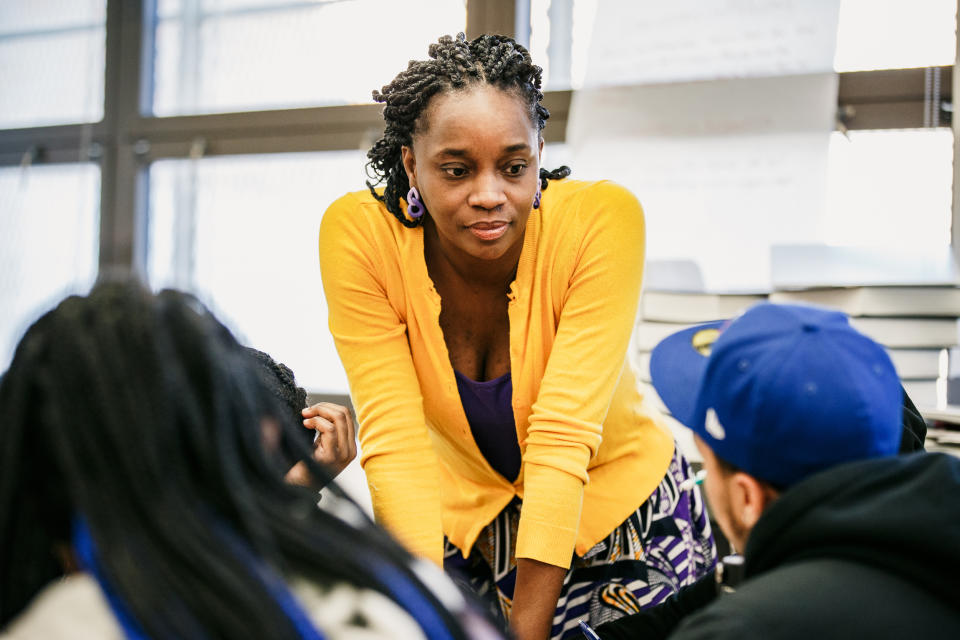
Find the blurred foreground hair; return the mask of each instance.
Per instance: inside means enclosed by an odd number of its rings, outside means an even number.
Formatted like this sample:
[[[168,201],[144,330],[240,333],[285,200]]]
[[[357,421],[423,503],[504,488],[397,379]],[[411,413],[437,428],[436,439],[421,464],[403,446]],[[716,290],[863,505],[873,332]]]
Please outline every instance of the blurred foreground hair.
[[[87,297],[70,296],[26,331],[0,389],[0,628],[16,616],[39,590],[64,572],[59,551],[71,549],[79,523],[93,541],[102,588],[121,602],[137,626],[150,638],[301,638],[264,574],[302,578],[321,585],[345,583],[381,591],[406,608],[427,608],[448,637],[464,637],[457,624],[411,569],[411,557],[368,519],[335,484],[329,487],[339,515],[317,508],[317,493],[284,483],[277,447],[264,446],[264,430],[279,429],[281,442],[290,441],[315,477],[329,483],[329,473],[313,461],[308,448],[293,435],[303,430],[264,385],[249,354],[195,298],[171,290],[154,295],[134,281],[99,284]]]

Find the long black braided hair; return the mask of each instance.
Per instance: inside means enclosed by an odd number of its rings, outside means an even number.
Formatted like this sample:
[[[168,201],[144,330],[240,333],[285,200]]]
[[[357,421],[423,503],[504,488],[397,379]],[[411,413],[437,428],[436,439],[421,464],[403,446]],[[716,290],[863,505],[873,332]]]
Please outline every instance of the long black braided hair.
[[[397,579],[445,631],[432,637],[466,638],[465,630],[420,579],[408,553],[371,522],[335,484],[328,487],[342,517],[316,507],[317,493],[282,482],[283,463],[262,442],[264,420],[275,421],[286,435],[303,430],[258,377],[255,362],[221,323],[191,296],[170,290],[154,295],[134,281],[99,283],[87,297],[70,296],[26,331],[0,387],[0,629],[17,615],[37,592],[64,572],[57,550],[75,549],[79,519],[96,549],[100,577],[147,637],[224,639],[244,637],[294,639],[301,637],[260,571],[264,565],[283,578],[296,575],[319,585],[348,584],[385,593],[406,608],[397,595]],[[308,446],[298,446],[312,476],[330,481],[329,472],[312,460]]]
[[[411,145],[413,136],[423,124],[422,116],[431,98],[439,92],[464,89],[472,85],[484,83],[512,93],[527,105],[532,123],[542,132],[550,112],[542,105],[541,68],[533,63],[527,49],[510,38],[502,35],[484,35],[468,42],[462,32],[456,37],[444,36],[428,48],[429,60],[410,61],[407,69],[399,74],[380,91],[373,91],[373,100],[386,104],[383,113],[386,126],[384,134],[368,152],[367,174],[371,178],[367,185],[374,197],[385,204],[386,208],[407,227],[414,227],[422,223],[423,217],[412,221],[404,215],[400,204],[410,187],[401,159],[401,147]],[[547,189],[548,179],[562,179],[570,174],[570,167],[562,166],[554,171],[540,170],[541,189]],[[385,183],[383,195],[376,193],[376,187]]]

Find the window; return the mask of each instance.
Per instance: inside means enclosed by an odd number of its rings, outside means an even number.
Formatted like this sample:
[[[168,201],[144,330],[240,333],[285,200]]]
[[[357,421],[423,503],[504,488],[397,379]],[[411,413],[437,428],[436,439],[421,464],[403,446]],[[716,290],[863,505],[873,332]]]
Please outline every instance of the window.
[[[824,220],[824,240],[827,244],[908,247],[940,251],[950,245],[950,209],[952,204],[953,154],[953,135],[949,129],[933,128],[916,130],[850,131],[847,137],[839,133],[832,134],[830,145],[826,216]]]
[[[920,3],[903,0],[791,0],[784,2],[750,2],[704,3],[688,0],[665,3],[651,0],[607,5],[597,0],[531,0],[531,54],[544,69],[545,88],[555,91],[598,83],[597,75],[602,75],[602,84],[627,84],[760,75],[778,75],[832,69],[839,72],[952,65],[956,55],[955,0],[926,0]]]
[[[150,173],[149,279],[154,288],[173,287],[194,292],[232,329],[242,342],[264,351],[290,367],[301,385],[313,392],[347,394],[346,378],[327,328],[327,313],[320,280],[318,257],[318,227],[325,208],[342,194],[364,188],[363,152],[347,152],[225,157],[212,159],[163,161],[153,164]]]
[[[93,285],[97,272],[99,237],[99,170],[95,165],[85,164],[52,165],[24,168],[0,168],[0,308],[4,309],[0,322],[0,372],[9,366],[15,346],[28,326],[68,294],[85,292]]]
[[[427,44],[444,35],[463,31],[466,23],[465,0],[415,0],[400,2],[386,0],[161,0],[157,1],[155,77],[153,112],[159,116],[372,102],[371,91],[384,85],[403,69],[409,59],[425,57]]]
[[[0,128],[9,128],[99,121],[103,115],[106,0],[7,0],[0,3],[0,75],[3,79],[4,90],[0,92]]]
[[[955,0],[916,3],[903,0],[788,0],[784,2],[662,3],[651,0],[613,5],[595,0],[531,0],[531,52],[545,70],[548,89],[573,89],[565,151],[576,178],[612,178],[633,189],[647,213],[647,257],[693,259],[701,265],[708,288],[762,290],[770,286],[769,255],[773,244],[815,243],[890,246],[908,250],[940,249],[950,243],[953,136],[945,116],[938,121],[939,70],[929,73],[927,129],[835,132],[839,72],[952,64],[955,52]]]
[[[953,0],[926,0],[922,2],[906,2],[902,0],[842,0],[840,7],[837,47],[834,68],[839,72],[952,65],[956,56],[956,15],[957,3]]]

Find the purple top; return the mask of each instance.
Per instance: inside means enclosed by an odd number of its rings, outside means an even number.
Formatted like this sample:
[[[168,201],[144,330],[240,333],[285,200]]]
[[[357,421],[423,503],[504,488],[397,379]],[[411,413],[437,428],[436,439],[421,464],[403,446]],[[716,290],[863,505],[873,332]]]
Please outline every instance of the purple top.
[[[492,380],[480,382],[475,381],[455,370],[455,374],[462,405],[476,443],[479,449],[493,469],[510,481],[514,481],[520,473],[521,455],[517,437],[512,405],[512,380],[510,372]]]

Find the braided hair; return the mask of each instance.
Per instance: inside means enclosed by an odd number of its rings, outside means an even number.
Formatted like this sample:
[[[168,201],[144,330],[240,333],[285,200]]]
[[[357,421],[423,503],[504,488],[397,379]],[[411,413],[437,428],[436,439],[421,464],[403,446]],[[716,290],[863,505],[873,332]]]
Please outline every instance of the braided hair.
[[[533,63],[527,50],[511,38],[500,35],[484,35],[468,42],[462,32],[455,37],[444,36],[428,48],[429,60],[411,61],[407,68],[379,91],[373,91],[373,100],[386,104],[383,111],[386,127],[383,135],[368,152],[367,174],[372,179],[366,183],[374,197],[407,227],[414,227],[422,223],[423,218],[408,220],[399,205],[410,187],[401,159],[401,147],[412,145],[412,136],[425,126],[423,115],[432,97],[441,92],[454,91],[485,83],[513,94],[528,107],[531,120],[541,133],[550,112],[542,105],[541,68]],[[540,170],[540,189],[547,189],[548,179],[562,179],[570,174],[570,167],[562,166],[554,171]],[[378,194],[374,188],[385,182],[383,195]]]
[[[302,419],[301,412],[307,405],[307,393],[305,389],[297,384],[293,371],[287,366],[274,360],[269,354],[251,347],[245,347],[246,352],[256,360],[258,364],[257,372],[261,380],[290,413],[296,424]]]
[[[303,418],[301,412],[307,405],[307,393],[305,389],[297,384],[293,371],[287,366],[274,360],[269,354],[251,347],[243,348],[257,363],[256,372],[260,380],[288,414],[293,424],[301,425]],[[280,453],[287,467],[293,466],[298,460],[297,453],[287,440],[280,440]],[[301,428],[297,431],[297,439],[308,446],[313,444],[315,431]]]
[[[316,508],[317,493],[284,483],[279,462],[262,444],[262,420],[274,420],[285,435],[302,430],[256,374],[256,363],[219,321],[191,296],[170,290],[154,295],[136,282],[99,283],[87,297],[69,297],[26,331],[0,387],[0,629],[16,616],[39,590],[63,573],[54,549],[74,548],[78,528],[88,530],[97,556],[96,578],[124,605],[129,618],[151,639],[265,637],[294,640],[302,637],[260,568],[282,577],[297,576],[321,586],[348,584],[385,593],[413,615],[429,611],[443,632],[429,637],[465,639],[468,633],[421,580],[409,554],[370,521],[334,483],[327,487],[340,515]],[[329,481],[329,471],[313,461],[306,445],[298,449],[312,476]]]

